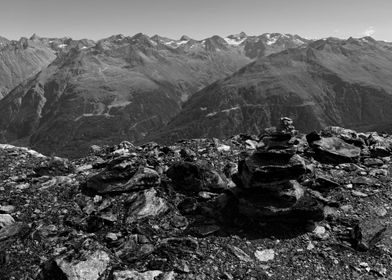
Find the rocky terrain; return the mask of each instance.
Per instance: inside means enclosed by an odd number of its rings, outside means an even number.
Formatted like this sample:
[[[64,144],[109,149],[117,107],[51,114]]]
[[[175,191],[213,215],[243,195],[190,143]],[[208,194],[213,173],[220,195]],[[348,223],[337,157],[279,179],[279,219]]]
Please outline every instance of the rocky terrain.
[[[170,123],[159,132],[155,132],[150,139],[168,143],[179,139],[209,137],[225,137],[242,132],[259,133],[258,129],[275,124],[282,115],[291,116],[301,131],[308,132],[330,125],[342,126],[360,131],[384,131],[391,132],[392,83],[390,78],[392,74],[392,48],[390,43],[375,40],[369,37],[356,39],[352,38],[345,40],[334,38],[323,39],[260,58],[241,69],[229,77],[216,82],[197,93],[183,105],[182,110]]]
[[[95,42],[87,40],[51,39],[32,36],[25,44],[44,47],[50,54],[50,65],[42,68],[40,73],[28,71],[29,75],[37,74],[29,80],[23,75],[18,75],[18,83],[4,99],[0,101],[0,142],[18,145],[29,146],[41,152],[73,157],[84,155],[92,144],[104,145],[117,143],[125,139],[135,142],[143,142],[148,133],[162,127],[180,112],[182,105],[190,96],[219,79],[226,77],[258,58],[290,48],[301,46],[311,42],[296,35],[272,33],[252,37],[242,33],[224,38],[216,36],[202,40],[197,40],[184,36],[178,40],[166,38],[157,35],[150,37],[141,33],[131,37],[121,35],[117,35]],[[11,61],[23,70],[26,63],[20,62],[12,56]],[[5,84],[6,89],[10,89],[11,85]]]
[[[338,127],[327,127],[320,131],[305,135],[298,132],[289,118],[281,118],[276,128],[260,129],[259,135],[242,134],[223,140],[208,138],[181,141],[169,146],[163,146],[152,142],[138,147],[127,141],[114,146],[92,146],[87,157],[76,160],[45,156],[32,150],[4,144],[0,146],[0,279],[74,280],[177,279],[392,279],[391,252],[391,202],[392,198],[391,169],[392,136],[386,134],[362,133]]]

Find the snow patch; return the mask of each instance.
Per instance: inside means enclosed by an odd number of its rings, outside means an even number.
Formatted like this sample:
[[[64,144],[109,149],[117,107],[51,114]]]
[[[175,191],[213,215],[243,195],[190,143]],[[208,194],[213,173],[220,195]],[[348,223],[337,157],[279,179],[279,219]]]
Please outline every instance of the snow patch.
[[[226,37],[226,38],[223,39],[230,45],[237,46],[243,43],[246,39],[247,38],[239,39],[234,39]]]
[[[65,48],[69,45],[65,44],[61,44],[57,46],[60,48]]]
[[[125,107],[133,102],[129,101],[124,101],[122,102],[113,103],[107,106],[110,111],[111,108],[124,107]]]
[[[267,42],[265,43],[268,45],[272,45],[276,43],[278,39],[277,35],[276,37],[269,38]]]
[[[224,113],[229,113],[231,111],[238,110],[241,108],[238,106],[234,107],[228,109],[225,109],[220,112]]]
[[[211,117],[215,116],[218,112],[214,112],[207,114],[206,117]]]

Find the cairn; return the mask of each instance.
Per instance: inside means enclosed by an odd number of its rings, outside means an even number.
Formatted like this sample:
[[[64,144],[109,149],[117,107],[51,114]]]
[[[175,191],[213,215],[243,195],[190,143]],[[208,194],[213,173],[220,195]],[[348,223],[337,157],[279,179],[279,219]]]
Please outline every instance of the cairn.
[[[253,217],[260,221],[267,222],[292,222],[294,223],[321,220],[323,217],[323,209],[318,202],[306,194],[305,189],[296,181],[306,172],[306,166],[303,158],[297,154],[297,148],[298,140],[296,137],[297,133],[290,118],[281,118],[279,127],[266,129],[265,134],[261,136],[261,141],[265,144],[256,150],[253,154],[239,162],[239,178],[241,182],[240,186],[241,190],[239,197],[239,211],[243,214],[249,217]]]

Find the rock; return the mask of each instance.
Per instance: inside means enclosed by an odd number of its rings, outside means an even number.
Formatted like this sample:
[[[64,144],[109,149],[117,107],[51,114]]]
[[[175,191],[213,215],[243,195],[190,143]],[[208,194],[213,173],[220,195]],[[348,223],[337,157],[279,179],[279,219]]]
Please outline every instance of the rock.
[[[315,184],[311,187],[317,190],[323,191],[327,190],[334,189],[340,186],[340,184],[334,180],[333,176],[326,174],[322,172],[317,171],[316,173]]]
[[[54,261],[50,261],[46,263],[38,279],[45,280],[61,279],[68,280],[96,280],[105,279],[109,273],[111,259],[108,253],[101,249],[92,250],[83,248],[81,248],[81,254],[77,254],[72,250],[55,258]]]
[[[95,175],[88,180],[86,185],[86,189],[94,192],[99,194],[116,193],[120,193],[136,191],[150,188],[159,186],[161,182],[161,179],[158,173],[153,169],[146,167],[139,167],[130,179],[126,180],[122,180],[124,175],[120,174],[116,178],[116,172],[112,170],[108,170],[96,175]]]
[[[377,216],[382,217],[386,216],[388,212],[386,208],[382,206],[375,206],[377,207],[373,207],[372,210]]]
[[[291,206],[299,201],[304,195],[304,190],[300,184],[296,180],[292,180],[287,182],[276,190],[261,190],[257,188],[251,188],[241,192],[239,197],[246,199],[256,207],[267,207],[271,206],[278,207],[287,207]]]
[[[392,149],[392,139],[390,138],[386,138],[381,136],[376,133],[371,133],[367,140],[369,144],[370,148],[370,152],[373,157],[386,157],[391,155]]]
[[[15,221],[11,215],[7,214],[0,214],[0,229],[4,228],[5,227],[9,226],[15,223]]]
[[[89,148],[90,153],[95,154],[97,154],[101,152],[102,150],[103,149],[99,146],[97,145],[94,145],[90,146],[90,150]]]
[[[368,197],[368,195],[360,191],[352,190],[352,195],[354,196],[363,198]]]
[[[110,232],[106,234],[105,237],[106,240],[111,242],[114,241],[118,240],[118,238],[117,234]]]
[[[365,145],[365,141],[361,138],[357,132],[353,130],[335,126],[330,126],[326,128],[325,128],[321,131],[321,135],[325,137],[329,137],[334,136],[338,137],[346,142],[350,144],[352,144],[358,147],[362,147]]]
[[[351,232],[351,236],[354,247],[359,250],[368,250],[375,246],[378,242],[382,240],[386,231],[387,231],[387,226],[383,220],[376,218],[370,218],[360,222],[352,228]]]
[[[145,235],[134,234],[127,237],[126,241],[122,244],[120,250],[116,251],[116,255],[126,262],[134,262],[147,256],[154,252],[155,248],[148,239]]]
[[[313,231],[314,236],[318,239],[323,240],[328,238],[329,236],[329,235],[326,230],[325,227],[321,226],[316,226],[314,230]]]
[[[62,158],[58,157],[51,157],[44,161],[38,166],[34,168],[35,173],[39,176],[47,176],[45,175],[53,176],[57,176],[66,175],[74,172],[75,170],[75,166],[67,159]]]
[[[170,280],[174,279],[174,273],[172,272],[167,272],[165,273],[161,271],[157,270],[153,270],[144,272],[140,272],[133,270],[125,270],[123,271],[115,271],[113,274],[113,280],[132,280],[130,279],[139,280],[155,280],[159,278],[159,279],[166,280]]]
[[[227,245],[228,249],[241,261],[246,262],[253,262],[253,261],[249,255],[247,254],[241,249],[235,246],[231,245]]]
[[[364,176],[359,176],[352,179],[351,182],[354,185],[362,185],[371,186],[376,184],[374,183],[376,183],[374,179]]]
[[[167,172],[167,176],[172,180],[174,185],[178,191],[189,193],[197,193],[201,191],[220,192],[227,189],[227,181],[223,174],[220,174],[207,164],[200,162],[195,163],[189,162],[177,162],[170,167]]]
[[[361,149],[353,145],[347,143],[343,140],[339,138],[335,137],[329,137],[327,138],[322,138],[319,140],[309,143],[311,147],[315,150],[317,158],[321,162],[337,164],[344,163],[354,162],[358,161],[360,155]]]
[[[214,232],[218,232],[220,229],[219,225],[211,224],[209,225],[203,225],[199,226],[195,229],[195,233],[199,236],[204,237],[216,233]]]
[[[239,166],[239,176],[242,182],[242,188],[274,188],[283,182],[296,179],[300,176],[305,173],[305,164],[303,159],[299,155],[275,154],[268,154],[264,152],[257,151],[243,161],[240,161]]]
[[[126,206],[128,216],[127,221],[130,222],[147,217],[154,217],[166,211],[168,208],[166,201],[162,198],[158,197],[155,189],[151,188],[151,189],[138,192],[133,194],[128,197],[125,203],[125,208]]]
[[[261,251],[257,250],[256,250],[254,254],[257,259],[261,262],[267,262],[273,260],[275,257],[275,251],[272,249],[266,249]]]
[[[260,145],[259,144],[257,141],[249,139],[245,140],[245,145],[247,149],[252,150],[258,149],[256,148]]]
[[[24,235],[24,233],[28,232],[29,228],[29,226],[21,222],[17,222],[15,223],[11,223],[13,224],[7,226],[0,229],[0,241],[6,240],[9,238],[16,236],[20,236]]]
[[[319,202],[313,198],[308,195],[306,195],[293,205],[289,207],[279,207],[268,205],[264,207],[252,203],[248,200],[240,198],[238,207],[241,214],[265,222],[276,222],[288,224],[303,224],[310,220],[315,221],[319,221],[324,219],[323,205]]]
[[[385,163],[380,159],[376,158],[365,158],[364,161],[364,165],[367,166],[371,167],[376,166],[381,166]]]
[[[0,213],[3,214],[10,214],[14,212],[15,210],[15,206],[11,205],[3,205],[5,206],[0,206]]]

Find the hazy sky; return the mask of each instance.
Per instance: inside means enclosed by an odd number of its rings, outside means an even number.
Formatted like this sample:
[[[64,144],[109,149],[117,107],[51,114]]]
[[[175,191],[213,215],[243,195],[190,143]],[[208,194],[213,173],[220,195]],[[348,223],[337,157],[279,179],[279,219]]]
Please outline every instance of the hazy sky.
[[[133,35],[140,32],[151,36],[155,34],[175,38],[185,34],[197,39],[201,39],[215,34],[225,36],[243,31],[250,35],[257,35],[268,32],[293,33],[309,38],[318,38],[332,36],[346,38],[350,36],[359,37],[370,35],[377,39],[392,41],[392,0],[0,0],[0,35],[10,39],[16,39],[22,36],[28,37],[35,33],[41,36],[54,37],[68,36],[77,39],[83,38],[98,39],[115,34]]]

